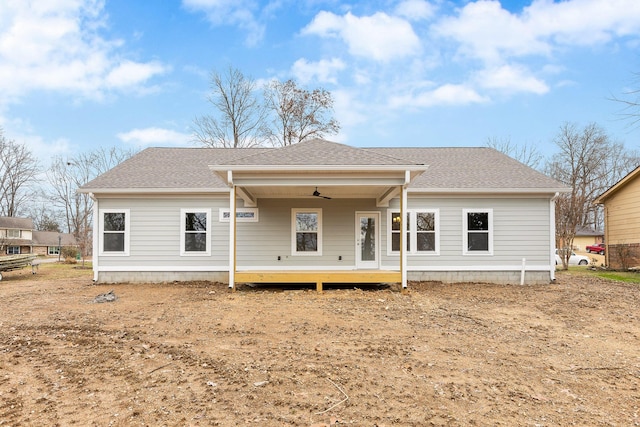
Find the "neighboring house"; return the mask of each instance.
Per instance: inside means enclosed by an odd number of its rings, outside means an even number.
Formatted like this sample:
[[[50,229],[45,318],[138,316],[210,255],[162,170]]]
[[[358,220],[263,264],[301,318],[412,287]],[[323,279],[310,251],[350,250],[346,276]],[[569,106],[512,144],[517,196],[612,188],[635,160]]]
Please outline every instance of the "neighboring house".
[[[24,254],[32,254],[33,226],[33,221],[29,218],[5,217],[0,217],[0,244],[3,254],[11,255]]]
[[[38,255],[51,256],[59,256],[59,250],[64,247],[77,247],[78,245],[73,235],[68,233],[62,233],[46,231],[37,231],[33,230],[33,253]]]
[[[640,165],[597,198],[595,203],[604,205],[605,240],[606,244],[606,265],[614,269],[626,269],[640,266]]]
[[[604,241],[604,232],[596,230],[591,227],[577,227],[576,232],[573,243],[573,249],[577,251],[585,251],[587,246],[590,246]]]
[[[432,280],[449,282],[548,283],[554,278],[555,195],[566,190],[561,184],[491,148],[357,148],[322,140],[313,140],[281,148],[226,149],[202,148],[148,148],[80,188],[94,197],[94,279],[99,282],[206,280],[228,281],[231,287],[243,282],[312,282],[321,290],[323,282],[397,282],[406,287],[408,280]]]
[[[37,231],[33,229],[33,221],[29,218],[5,217],[0,217],[0,245],[3,254],[11,255],[18,254],[35,254],[45,256],[58,256],[60,247],[71,246],[78,246],[73,236],[68,233],[49,232]]]

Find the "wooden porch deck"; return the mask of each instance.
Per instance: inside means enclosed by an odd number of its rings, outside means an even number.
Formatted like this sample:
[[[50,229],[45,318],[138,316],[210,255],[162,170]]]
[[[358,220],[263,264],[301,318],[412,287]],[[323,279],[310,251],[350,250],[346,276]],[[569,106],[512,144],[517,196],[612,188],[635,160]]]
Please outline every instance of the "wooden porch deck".
[[[236,271],[234,283],[315,283],[317,292],[322,292],[323,288],[323,283],[400,283],[402,279],[401,271],[381,270],[306,270],[302,271]]]

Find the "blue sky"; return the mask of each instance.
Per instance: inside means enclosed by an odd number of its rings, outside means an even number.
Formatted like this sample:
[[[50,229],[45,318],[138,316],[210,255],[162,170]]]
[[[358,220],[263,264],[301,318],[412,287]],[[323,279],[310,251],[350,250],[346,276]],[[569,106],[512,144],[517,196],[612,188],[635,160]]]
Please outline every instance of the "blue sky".
[[[45,161],[53,156],[69,156],[98,147],[193,146],[192,131],[194,117],[213,112],[206,101],[210,72],[233,66],[259,82],[293,78],[306,88],[324,87],[335,96],[335,116],[342,126],[341,134],[328,138],[355,146],[481,146],[489,138],[510,139],[513,144],[536,144],[546,155],[556,151],[551,141],[563,122],[599,123],[614,140],[634,149],[640,148],[640,131],[621,118],[622,105],[610,100],[640,87],[636,73],[640,72],[640,0],[495,1],[393,0],[368,1],[308,0],[160,0],[41,0],[29,1],[0,1],[0,123],[7,138],[26,144]]]

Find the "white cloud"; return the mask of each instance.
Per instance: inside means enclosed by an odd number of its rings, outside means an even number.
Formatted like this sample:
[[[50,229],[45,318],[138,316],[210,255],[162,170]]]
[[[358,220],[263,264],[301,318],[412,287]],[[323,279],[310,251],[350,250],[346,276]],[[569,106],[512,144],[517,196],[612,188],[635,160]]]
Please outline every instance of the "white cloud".
[[[145,85],[152,77],[165,72],[167,68],[159,62],[137,62],[123,58],[121,40],[108,40],[100,36],[98,31],[104,27],[103,2],[96,0],[51,0],[34,2],[0,2],[0,97],[6,101],[15,99],[34,90],[66,91],[79,96],[100,98],[108,91]],[[131,73],[124,78],[125,71]]]
[[[614,36],[637,35],[640,30],[640,3],[636,0],[569,0],[558,2],[547,0],[535,0],[519,14],[514,14],[504,9],[498,1],[478,0],[466,4],[459,12],[457,16],[443,18],[434,28],[435,34],[455,40],[459,45],[459,53],[491,63],[499,63],[512,56],[549,55],[559,47],[589,46],[609,41]]]
[[[401,16],[409,20],[416,21],[429,19],[433,17],[436,11],[434,6],[426,0],[405,0],[398,4],[395,11],[396,15]]]
[[[499,62],[503,54],[511,55],[544,54],[550,53],[550,46],[538,38],[534,28],[529,28],[523,20],[502,8],[499,2],[482,0],[467,4],[460,12],[458,16],[444,18],[433,27],[436,34],[453,39],[460,44],[459,50],[462,55],[483,59],[488,62]]]
[[[123,133],[119,133],[116,135],[121,141],[138,147],[151,146],[180,146],[189,145],[192,140],[192,135],[178,132],[172,130],[154,127],[148,127],[150,128],[135,129]]]
[[[476,80],[480,86],[489,89],[495,89],[511,93],[518,92],[526,92],[538,94],[544,94],[548,92],[549,88],[545,82],[535,77],[525,68],[521,66],[504,65],[504,66],[486,69],[476,73]]]
[[[310,82],[314,79],[320,83],[337,83],[336,75],[339,71],[344,70],[346,66],[344,62],[337,58],[333,58],[330,60],[322,60],[315,62],[310,62],[303,58],[297,60],[292,67],[292,72],[298,81],[303,84],[306,84]]]
[[[248,33],[245,41],[247,45],[254,46],[261,42],[264,36],[265,29],[264,24],[260,23],[256,15],[259,11],[256,2],[251,0],[183,0],[182,3],[187,10],[204,13],[211,24],[217,26],[228,25],[237,26]],[[270,9],[270,4],[265,8]]]
[[[454,106],[474,104],[488,102],[487,98],[480,95],[473,89],[465,85],[451,84],[445,84],[435,89],[422,92],[415,94],[409,94],[394,96],[390,98],[390,106],[393,108],[420,108],[447,105]]]
[[[384,62],[413,55],[420,51],[420,40],[413,30],[412,26],[407,21],[397,17],[390,16],[385,13],[378,12],[370,16],[360,17],[354,16],[349,12],[342,17],[330,12],[322,11],[315,16],[312,22],[302,30],[302,34],[309,35],[315,35],[328,38],[338,38],[347,44],[349,52],[353,55]]]

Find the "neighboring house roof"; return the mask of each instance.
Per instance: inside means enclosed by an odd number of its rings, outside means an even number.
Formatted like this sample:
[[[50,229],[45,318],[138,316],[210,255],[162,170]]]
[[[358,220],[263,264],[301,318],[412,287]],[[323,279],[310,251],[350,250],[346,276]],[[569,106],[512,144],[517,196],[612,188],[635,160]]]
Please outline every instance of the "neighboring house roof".
[[[492,148],[440,148],[426,147],[404,148],[358,148],[322,140],[312,140],[285,147],[241,149],[215,148],[149,148],[81,187],[81,192],[206,191],[215,192],[228,191],[228,187],[221,177],[212,172],[208,167],[226,165],[242,167],[285,166],[295,166],[302,171],[305,166],[318,167],[352,166],[356,168],[364,166],[398,167],[411,166],[427,170],[413,181],[410,188],[414,191],[425,191],[446,192],[450,191],[525,192],[559,192],[567,190],[562,184]]]
[[[604,232],[596,230],[591,227],[576,227],[576,236],[593,237],[595,237],[604,236]]]
[[[631,182],[639,176],[640,176],[640,165],[611,187],[598,197],[596,199],[594,203],[597,204],[603,204],[611,197],[616,193],[623,188],[630,182]]]
[[[78,244],[72,234],[68,233],[61,233],[49,231],[32,231],[33,239],[32,244],[35,246],[58,246],[59,242],[57,237],[60,236],[62,240],[60,242],[61,246],[74,246]]]
[[[7,217],[3,216],[0,219],[0,229],[12,229],[31,230],[34,228],[32,218]]]

